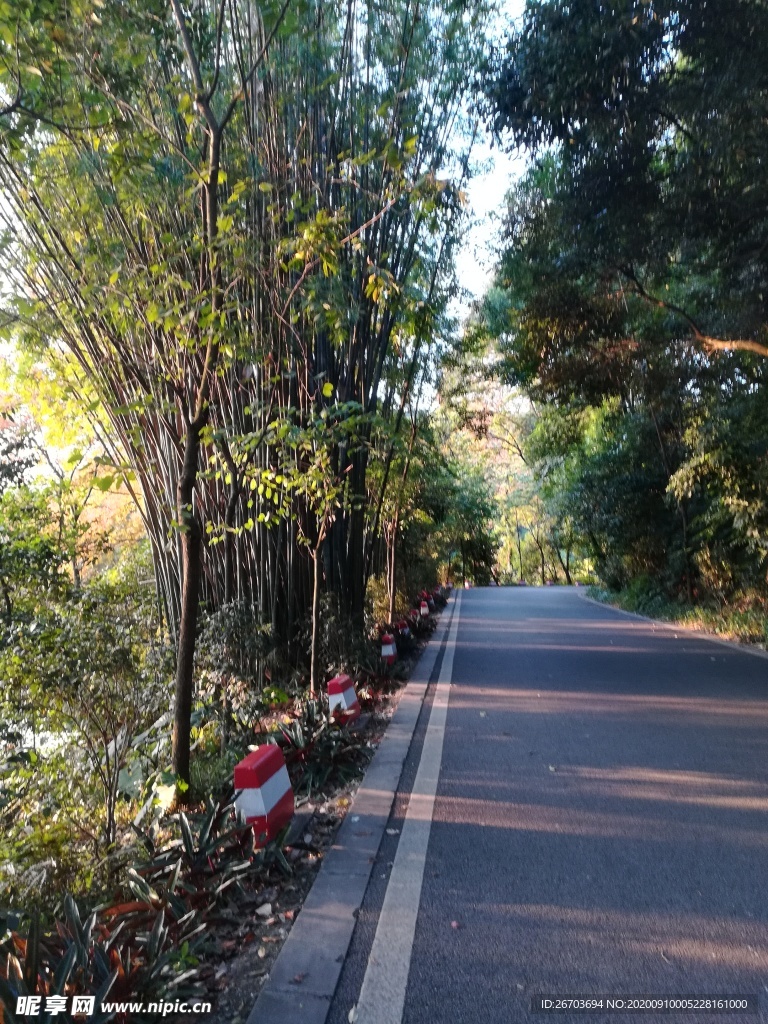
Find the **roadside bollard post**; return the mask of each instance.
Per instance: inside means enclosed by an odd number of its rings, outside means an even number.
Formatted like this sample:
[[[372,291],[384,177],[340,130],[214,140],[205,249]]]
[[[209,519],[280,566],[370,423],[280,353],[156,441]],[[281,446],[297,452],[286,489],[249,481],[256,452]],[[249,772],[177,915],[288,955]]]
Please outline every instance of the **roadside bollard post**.
[[[294,812],[294,797],[282,749],[276,745],[267,744],[257,747],[234,767],[235,808],[244,814],[246,822],[252,826],[257,847],[262,847],[275,838],[292,819]]]
[[[329,681],[327,688],[330,714],[345,723],[351,722],[359,718],[361,711],[353,682],[350,676],[345,674],[339,674]]]

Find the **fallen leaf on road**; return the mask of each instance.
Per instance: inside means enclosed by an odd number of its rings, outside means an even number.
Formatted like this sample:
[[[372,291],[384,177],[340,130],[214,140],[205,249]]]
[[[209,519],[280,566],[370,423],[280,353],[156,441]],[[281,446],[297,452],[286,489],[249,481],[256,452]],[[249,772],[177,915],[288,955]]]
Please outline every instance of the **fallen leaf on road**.
[[[297,973],[292,979],[295,984],[301,984],[306,977],[306,973]]]
[[[455,920],[451,922],[451,928],[455,930],[457,930],[461,928],[461,926],[459,922]]]
[[[557,770],[555,766],[551,765],[549,765],[549,771],[554,773]]]
[[[357,1021],[358,1013],[356,1004],[355,1003],[349,1011],[348,1018],[349,1024],[353,1024]]]
[[[400,834],[400,829],[388,828],[386,831],[388,835],[392,836]]]
[[[484,718],[487,717],[487,713],[485,712],[480,712],[479,715]]]

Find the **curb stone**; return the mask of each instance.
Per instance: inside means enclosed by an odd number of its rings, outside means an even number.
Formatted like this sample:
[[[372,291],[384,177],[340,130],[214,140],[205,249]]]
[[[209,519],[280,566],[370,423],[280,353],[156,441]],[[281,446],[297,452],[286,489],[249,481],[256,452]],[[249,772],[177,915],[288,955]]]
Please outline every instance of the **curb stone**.
[[[428,644],[403,692],[395,712],[331,847],[327,854],[293,927],[245,1024],[324,1024],[328,1013],[381,841],[386,827],[430,679],[448,630],[455,606],[455,599],[452,595]]]

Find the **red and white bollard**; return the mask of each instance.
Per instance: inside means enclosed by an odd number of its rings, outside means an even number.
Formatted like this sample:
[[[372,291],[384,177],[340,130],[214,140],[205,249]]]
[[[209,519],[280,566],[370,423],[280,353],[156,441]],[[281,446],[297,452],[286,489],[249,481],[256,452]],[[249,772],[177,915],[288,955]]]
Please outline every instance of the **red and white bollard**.
[[[235,799],[235,807],[244,814],[246,822],[253,827],[256,846],[260,847],[273,840],[292,819],[294,812],[294,797],[282,750],[277,745],[261,745],[248,755],[234,767],[234,788],[238,792]]]
[[[420,617],[424,618],[429,616],[429,606],[426,600],[422,600],[420,604]]]
[[[346,722],[350,722],[359,718],[361,711],[352,679],[347,674],[341,674],[330,680],[327,687],[330,713]]]
[[[383,661],[390,666],[394,664],[397,659],[397,651],[394,636],[385,632],[382,636],[382,643],[381,656]]]

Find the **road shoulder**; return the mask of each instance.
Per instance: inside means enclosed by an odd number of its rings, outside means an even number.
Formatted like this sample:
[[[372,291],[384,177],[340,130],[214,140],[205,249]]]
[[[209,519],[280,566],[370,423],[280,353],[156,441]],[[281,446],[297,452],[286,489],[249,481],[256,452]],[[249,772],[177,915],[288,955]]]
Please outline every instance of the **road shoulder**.
[[[332,846],[327,855],[299,915],[247,1020],[247,1024],[324,1024],[369,881],[376,855],[384,833],[430,679],[448,630],[456,600],[454,595],[449,603],[401,698],[395,713]]]
[[[635,612],[628,611],[608,602],[598,600],[589,596],[579,589],[579,596],[582,600],[600,607],[610,609],[623,616],[653,624],[655,626],[677,634],[683,633],[689,638],[705,640],[727,647],[732,650],[751,654],[765,659],[768,658],[768,651],[752,645],[728,639],[706,631],[684,624],[657,619]]]

